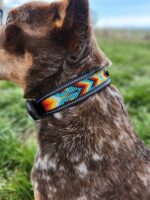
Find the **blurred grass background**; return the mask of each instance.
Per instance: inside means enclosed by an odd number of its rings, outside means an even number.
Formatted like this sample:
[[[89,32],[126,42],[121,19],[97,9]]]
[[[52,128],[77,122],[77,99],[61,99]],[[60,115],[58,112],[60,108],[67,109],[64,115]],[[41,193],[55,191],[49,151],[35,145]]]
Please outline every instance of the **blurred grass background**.
[[[124,31],[111,31],[105,30],[103,31],[96,31],[97,38],[99,46],[112,61],[114,65],[110,69],[113,84],[117,86],[123,95],[129,112],[130,117],[139,135],[149,147],[150,145],[150,32]],[[30,174],[33,163],[36,148],[35,135],[35,129],[33,121],[27,117],[22,91],[16,86],[8,82],[0,82],[0,160],[0,200],[32,200],[33,196],[30,178]]]

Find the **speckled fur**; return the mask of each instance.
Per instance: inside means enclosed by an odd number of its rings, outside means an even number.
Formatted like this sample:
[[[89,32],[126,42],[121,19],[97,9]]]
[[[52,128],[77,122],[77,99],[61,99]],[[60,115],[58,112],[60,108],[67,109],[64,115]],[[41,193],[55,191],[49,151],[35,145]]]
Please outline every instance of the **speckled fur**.
[[[70,108],[41,120],[38,124],[38,135],[39,149],[37,154],[32,172],[32,179],[36,200],[141,200],[150,200],[150,150],[141,142],[128,118],[128,115],[122,97],[116,88],[111,85],[104,90],[91,97],[84,102],[74,107]],[[21,79],[24,86],[25,98],[33,99],[45,94],[51,89],[55,88],[58,84],[74,77],[81,73],[100,65],[104,67],[108,65],[109,61],[103,53],[97,47],[96,43],[90,23],[88,0],[65,0],[60,2],[50,4],[46,3],[29,3],[11,11],[8,17],[7,25],[2,30],[1,35],[1,48],[5,49],[5,54],[16,56],[15,61],[19,63],[21,59],[23,61],[27,52],[32,58],[28,70],[24,70],[27,74]],[[15,81],[11,74],[12,68],[1,67],[0,78]],[[21,69],[17,68],[15,77],[21,77]],[[13,38],[16,33],[20,40],[8,39],[7,35]],[[3,66],[7,65],[3,60]]]

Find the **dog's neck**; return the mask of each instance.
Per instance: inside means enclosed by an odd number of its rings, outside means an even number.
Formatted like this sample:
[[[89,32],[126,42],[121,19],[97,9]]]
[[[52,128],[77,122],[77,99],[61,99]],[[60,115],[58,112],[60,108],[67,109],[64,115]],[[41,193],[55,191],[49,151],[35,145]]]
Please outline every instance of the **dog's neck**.
[[[111,86],[98,93],[84,102],[77,106],[63,111],[45,119],[41,120],[40,127],[38,135],[41,155],[43,157],[46,155],[57,158],[60,162],[68,161],[73,159],[82,160],[88,159],[92,153],[95,157],[95,159],[111,159],[113,163],[113,159],[119,159],[123,162],[127,162],[126,158],[130,160],[137,158],[137,150],[140,157],[142,153],[139,149],[143,148],[143,145],[138,138],[128,118],[127,113],[120,95],[114,87]],[[99,154],[102,157],[98,157]]]
[[[127,112],[120,94],[114,87],[110,86],[78,105],[72,108],[70,108],[41,120],[38,134],[41,157],[46,155],[58,157],[59,162],[62,162],[67,159],[78,157],[80,159],[88,158],[92,152],[99,152],[103,158],[110,158],[128,159],[125,155],[129,155],[131,161],[137,154],[138,149],[142,149],[138,147],[143,145],[138,138],[128,118]],[[36,75],[40,68],[41,72],[36,78],[38,80],[42,80],[33,90],[27,92],[26,97],[29,98],[37,98],[46,93],[60,83],[60,80],[66,81],[73,77],[87,70],[92,66],[100,65],[105,66],[106,63],[101,64],[101,59],[103,60],[98,51],[93,51],[93,53],[91,48],[91,54],[86,58],[88,58],[82,67],[75,67],[70,68],[70,66],[62,61],[62,59],[56,61],[47,55],[47,60],[43,58],[39,61],[37,58],[37,66],[31,73]],[[53,69],[60,69],[49,77],[52,71],[50,67],[56,64],[58,65]],[[42,71],[40,65],[44,60],[47,71]],[[29,86],[37,84],[30,79]],[[41,78],[44,77],[44,82]]]
[[[49,54],[49,50],[42,52],[34,53],[34,65],[29,72],[27,76],[27,83],[25,93],[25,98],[28,99],[36,99],[44,95],[48,92],[54,89],[60,84],[80,75],[81,73],[85,73],[90,70],[95,69],[96,66],[101,66],[102,68],[110,65],[110,61],[106,57],[99,49],[93,36],[92,40],[90,42],[86,40],[85,44],[82,44],[77,52],[66,52],[62,49],[57,50],[58,52],[55,51],[51,54]],[[32,77],[37,77],[35,78]]]

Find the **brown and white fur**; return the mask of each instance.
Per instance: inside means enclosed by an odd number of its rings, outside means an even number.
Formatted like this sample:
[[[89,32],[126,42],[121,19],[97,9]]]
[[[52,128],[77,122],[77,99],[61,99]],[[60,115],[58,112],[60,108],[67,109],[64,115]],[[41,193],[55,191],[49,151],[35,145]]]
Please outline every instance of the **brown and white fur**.
[[[104,90],[91,97],[84,102],[74,107],[40,120],[38,134],[39,149],[36,158],[32,173],[32,179],[35,195],[35,200],[142,200],[150,200],[150,150],[141,142],[128,118],[128,115],[121,96],[115,87],[109,86]],[[98,65],[104,67],[108,65],[109,61],[103,53],[98,48],[96,44],[90,22],[88,0],[63,0],[52,4],[39,2],[29,3],[13,10],[9,13],[6,25],[1,27],[0,46],[0,80],[11,80],[21,86],[27,99],[35,99],[55,88],[58,84],[66,81]]]

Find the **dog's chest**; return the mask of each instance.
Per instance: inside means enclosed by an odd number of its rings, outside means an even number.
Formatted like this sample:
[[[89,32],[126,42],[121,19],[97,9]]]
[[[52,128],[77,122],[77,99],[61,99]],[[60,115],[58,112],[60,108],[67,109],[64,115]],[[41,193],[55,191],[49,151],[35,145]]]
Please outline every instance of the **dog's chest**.
[[[150,184],[149,178],[147,178],[148,172],[139,175],[135,164],[135,168],[128,165],[129,170],[125,168],[125,166],[118,165],[113,160],[108,162],[102,157],[98,153],[94,153],[87,159],[81,159],[77,156],[72,157],[72,159],[64,161],[63,162],[58,159],[49,157],[47,154],[42,159],[39,155],[37,158],[32,172],[32,179],[35,191],[39,192],[41,196],[41,200],[94,200],[105,199],[120,200],[121,195],[123,200],[127,199],[140,200],[149,200],[149,190],[148,188]],[[122,167],[125,169],[122,172]]]
[[[87,194],[91,194],[91,199],[96,199],[97,192],[97,188],[102,188],[100,186],[101,182],[98,177],[100,172],[100,164],[103,158],[96,153],[93,153],[88,160],[79,159],[79,156],[74,156],[69,160],[63,161],[65,162],[60,162],[60,160],[54,158],[50,158],[47,154],[43,157],[45,158],[37,157],[32,173],[32,177],[34,188],[42,194],[44,200],[58,199],[65,200],[85,200],[89,199],[89,195],[87,199]]]

